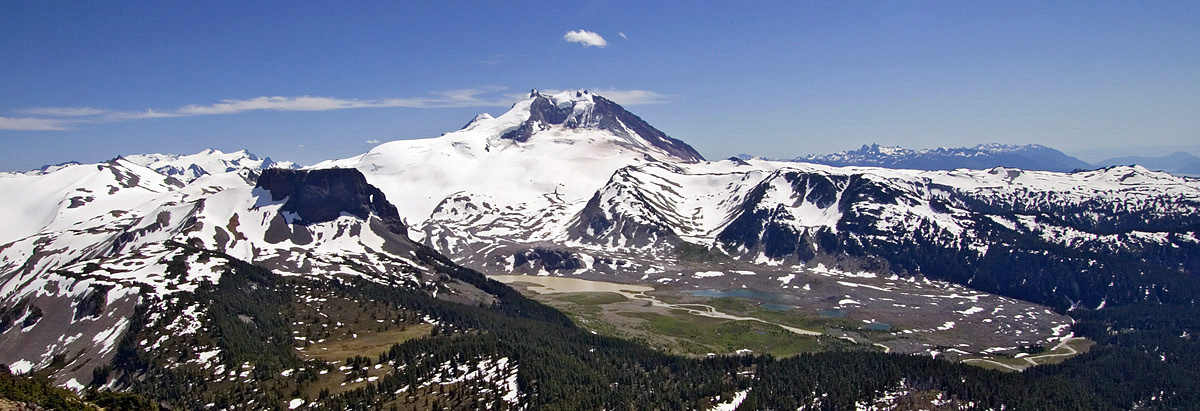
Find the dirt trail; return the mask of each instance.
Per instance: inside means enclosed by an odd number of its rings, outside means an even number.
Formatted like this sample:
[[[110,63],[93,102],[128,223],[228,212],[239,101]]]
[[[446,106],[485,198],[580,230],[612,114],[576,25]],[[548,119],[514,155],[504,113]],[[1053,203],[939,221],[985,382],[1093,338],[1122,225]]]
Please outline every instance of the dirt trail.
[[[963,363],[982,362],[992,364],[1015,371],[1022,371],[1032,366],[1041,365],[1036,360],[1055,357],[1067,357],[1077,355],[1079,352],[1069,345],[1069,342],[1075,341],[1086,340],[1084,337],[1069,337],[1063,339],[1049,351],[1057,351],[1064,348],[1069,353],[1042,354],[1023,357],[1027,364],[1022,366],[1014,366],[988,359],[978,359],[980,358],[962,360]]]

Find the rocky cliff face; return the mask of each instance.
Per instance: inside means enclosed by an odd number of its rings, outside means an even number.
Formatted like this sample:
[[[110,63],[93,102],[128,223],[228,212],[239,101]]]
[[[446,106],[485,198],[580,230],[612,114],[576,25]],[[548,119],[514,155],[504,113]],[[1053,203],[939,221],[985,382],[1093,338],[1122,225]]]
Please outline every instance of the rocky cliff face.
[[[354,169],[297,170],[269,169],[264,171],[255,185],[270,192],[272,201],[286,201],[279,211],[295,213],[300,219],[296,222],[303,224],[311,224],[333,221],[344,213],[352,215],[361,219],[366,219],[373,214],[380,218],[393,233],[407,235],[407,229],[396,209],[379,189],[369,184],[361,173]]]
[[[335,278],[361,280],[470,305],[490,304],[495,298],[474,285],[488,286],[482,276],[457,271],[446,259],[407,237],[407,226],[381,191],[367,183],[361,172],[349,168],[311,171],[269,169],[260,174],[248,169],[208,176],[187,184],[121,159],[102,164],[72,166],[43,175],[9,177],[7,188],[21,184],[31,194],[12,201],[18,211],[56,202],[62,206],[54,219],[71,218],[70,225],[37,221],[37,233],[0,245],[0,364],[10,364],[20,373],[48,369],[57,383],[79,388],[93,380],[93,371],[130,355],[128,339],[142,327],[155,330],[138,338],[141,355],[160,356],[182,364],[211,363],[213,358],[233,359],[219,344],[188,341],[216,319],[211,296],[203,294],[226,280],[235,266],[267,276],[290,276],[302,281],[325,281]],[[169,353],[169,346],[188,348]]]

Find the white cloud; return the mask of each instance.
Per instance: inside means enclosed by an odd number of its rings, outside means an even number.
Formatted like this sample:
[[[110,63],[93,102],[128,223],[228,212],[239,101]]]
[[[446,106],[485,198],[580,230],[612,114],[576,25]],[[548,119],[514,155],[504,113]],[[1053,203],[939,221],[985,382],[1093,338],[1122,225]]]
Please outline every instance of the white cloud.
[[[607,46],[606,40],[598,34],[594,32],[583,30],[578,30],[574,31],[569,31],[563,36],[566,41],[570,42],[579,43],[586,47],[597,47],[602,48]]]
[[[87,107],[46,107],[22,109],[15,112],[31,114],[36,117],[0,117],[0,130],[69,130],[73,124],[160,118],[167,118],[231,114],[258,111],[323,111],[362,108],[439,108],[462,107],[508,107],[514,99],[524,98],[524,94],[512,96],[502,93],[507,87],[481,87],[433,92],[426,96],[414,97],[370,99],[353,99],[313,96],[263,96],[246,99],[227,99],[211,104],[192,104],[172,109],[148,109],[141,111],[116,111]],[[665,103],[670,101],[668,96],[648,90],[623,90],[611,89],[591,89],[595,93],[626,106]],[[560,91],[542,90],[549,95]],[[378,140],[367,140],[368,144],[377,144]]]
[[[363,108],[434,108],[504,106],[512,103],[494,94],[507,88],[503,87],[485,87],[479,88],[451,90],[435,92],[425,97],[386,98],[378,99],[352,99],[312,96],[285,97],[279,96],[263,96],[246,99],[226,99],[216,103],[204,105],[188,105],[175,109],[150,109],[134,112],[113,112],[105,116],[112,120],[119,120],[182,117],[208,115],[233,114],[252,111],[324,111]]]
[[[0,117],[0,130],[17,130],[26,131],[49,130],[67,130],[71,121],[61,119],[22,117],[23,118],[4,117]]]
[[[20,109],[15,112],[33,115],[37,117],[0,117],[0,130],[68,130],[72,124],[123,121],[143,119],[184,117],[243,113],[253,111],[323,111],[362,108],[437,108],[460,107],[500,107],[510,105],[511,101],[502,93],[507,87],[484,87],[433,92],[426,96],[398,98],[358,99],[312,96],[285,97],[279,96],[263,96],[246,99],[227,99],[211,104],[192,104],[172,109],[153,108],[140,111],[116,111],[87,107],[44,107]]]
[[[31,115],[35,117],[0,117],[0,130],[38,131],[43,130],[69,130],[73,124],[95,121],[96,116],[110,112],[106,110],[87,107],[38,107],[25,109],[13,110],[19,113]]]
[[[628,40],[628,38],[625,33],[621,32],[618,32],[619,36],[626,40]]]
[[[359,100],[306,96],[294,97],[264,96],[244,100],[232,99],[226,99],[214,104],[204,105],[188,105],[174,110],[160,110],[150,109],[139,112],[132,112],[114,113],[112,118],[123,119],[159,118],[227,114],[233,114],[242,112],[263,110],[270,111],[322,111],[355,108],[368,107],[370,103]]]
[[[108,113],[108,110],[86,107],[40,107],[36,108],[32,108],[19,110],[19,112],[26,114],[43,116],[58,117],[76,117],[93,116]]]
[[[379,144],[380,142],[380,140],[374,139],[364,141],[368,144]]]
[[[428,96],[396,98],[359,99],[313,96],[263,96],[246,99],[227,99],[211,104],[192,104],[172,109],[153,108],[140,111],[116,111],[87,107],[43,107],[14,110],[20,113],[31,114],[37,117],[0,117],[0,130],[68,130],[72,124],[92,122],[107,122],[143,119],[185,117],[211,115],[234,114],[253,111],[323,111],[362,108],[438,108],[461,107],[500,107],[510,105],[511,101],[502,93],[507,87],[493,86],[432,92]]]

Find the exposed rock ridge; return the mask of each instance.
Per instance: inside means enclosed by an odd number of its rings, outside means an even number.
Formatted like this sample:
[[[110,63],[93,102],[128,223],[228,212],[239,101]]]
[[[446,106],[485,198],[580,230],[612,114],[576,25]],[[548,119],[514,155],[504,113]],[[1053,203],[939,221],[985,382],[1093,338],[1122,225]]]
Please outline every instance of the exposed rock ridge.
[[[256,186],[270,192],[272,201],[287,201],[280,209],[281,212],[293,212],[301,219],[301,224],[312,224],[335,220],[345,212],[361,219],[366,219],[372,214],[378,217],[394,232],[407,235],[407,228],[394,205],[388,202],[385,195],[377,188],[369,184],[361,173],[355,169],[291,170],[284,169],[268,169],[263,171],[257,182]]]

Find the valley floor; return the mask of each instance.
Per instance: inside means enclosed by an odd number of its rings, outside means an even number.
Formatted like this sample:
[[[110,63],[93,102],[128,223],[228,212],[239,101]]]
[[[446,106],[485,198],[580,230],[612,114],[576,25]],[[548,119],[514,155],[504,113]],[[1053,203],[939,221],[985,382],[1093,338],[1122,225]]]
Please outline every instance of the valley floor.
[[[628,284],[563,277],[520,275],[503,275],[490,277],[513,286],[528,296],[567,313],[579,325],[595,333],[637,340],[671,353],[696,356],[751,352],[786,357],[808,352],[842,350],[923,353],[990,368],[1019,371],[1036,364],[1057,363],[1085,351],[1093,344],[1084,338],[1062,335],[1071,319],[1033,305],[963,289],[943,290],[944,297],[936,292],[937,284],[924,284],[923,293],[892,292],[886,297],[869,294],[845,295],[831,307],[823,307],[831,297],[816,298],[811,284],[821,282],[821,278],[799,278],[810,282],[788,293],[768,293],[748,288],[704,289],[657,284]],[[858,277],[854,282],[836,281],[844,289],[888,290],[905,286],[894,281]],[[915,309],[913,299],[940,300],[949,307],[938,311],[936,302],[926,301],[924,310]],[[993,318],[1001,318],[1000,329],[1011,329],[1007,334],[989,332]],[[986,311],[992,314],[973,321],[962,319]],[[970,307],[959,309],[956,299],[963,299]],[[1006,308],[1017,313],[1011,319]],[[877,318],[891,319],[887,324]],[[905,321],[916,317],[922,321]]]

